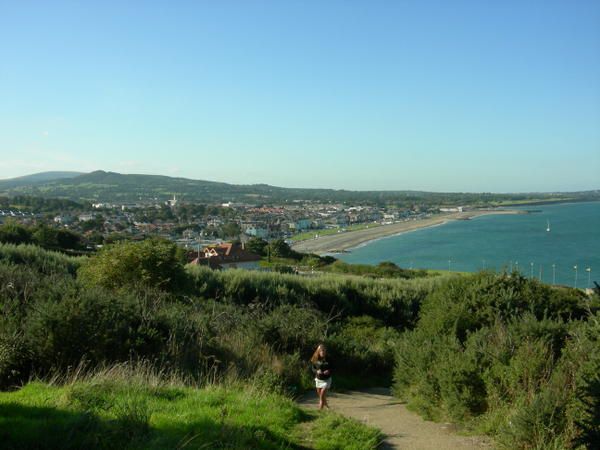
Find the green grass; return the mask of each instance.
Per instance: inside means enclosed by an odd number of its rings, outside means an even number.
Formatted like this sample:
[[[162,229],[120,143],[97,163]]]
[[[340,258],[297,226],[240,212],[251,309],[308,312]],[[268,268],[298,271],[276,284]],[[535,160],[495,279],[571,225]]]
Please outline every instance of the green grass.
[[[371,428],[368,428],[356,421],[349,420],[339,415],[330,413],[324,413],[319,416],[311,431],[313,448],[325,450],[360,450],[377,448],[382,441],[382,436],[380,432]]]
[[[577,200],[577,197],[562,197],[558,198],[535,198],[519,200],[510,200],[492,201],[488,203],[488,206],[500,206],[523,205],[534,205],[540,203],[560,203]]]
[[[211,448],[246,449],[250,448],[273,449],[374,449],[380,440],[379,432],[356,422],[331,413],[321,414],[304,412],[291,400],[275,393],[265,393],[249,387],[239,386],[230,387],[210,386],[201,389],[173,386],[154,386],[133,381],[92,379],[63,386],[54,386],[39,382],[32,382],[18,391],[0,393],[0,434],[4,449],[206,449]]]
[[[332,229],[312,230],[307,232],[299,233],[291,237],[290,240],[297,242],[305,240],[313,239],[317,233],[320,236],[334,235],[343,232],[341,228],[330,228]],[[382,225],[378,223],[369,223],[365,224],[361,224],[351,225],[343,228],[346,232],[357,231],[369,228],[374,228]]]

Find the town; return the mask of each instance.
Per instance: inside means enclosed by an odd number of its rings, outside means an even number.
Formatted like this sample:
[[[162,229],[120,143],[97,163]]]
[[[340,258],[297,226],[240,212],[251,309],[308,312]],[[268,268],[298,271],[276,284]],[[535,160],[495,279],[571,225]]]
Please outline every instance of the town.
[[[410,209],[392,206],[354,205],[308,201],[295,201],[272,205],[263,205],[230,202],[214,204],[202,204],[187,202],[174,197],[166,201],[141,201],[137,203],[80,203],[66,200],[60,203],[47,205],[52,199],[39,199],[35,203],[28,197],[0,198],[0,223],[10,220],[25,225],[35,225],[44,224],[50,227],[66,229],[81,234],[85,239],[90,249],[120,240],[136,240],[151,236],[168,239],[187,249],[196,249],[229,241],[245,242],[252,238],[267,240],[284,239],[289,245],[301,240],[317,238],[324,235],[344,232],[406,221],[422,219],[441,212],[462,211],[462,207],[449,208],[426,205],[413,205]]]

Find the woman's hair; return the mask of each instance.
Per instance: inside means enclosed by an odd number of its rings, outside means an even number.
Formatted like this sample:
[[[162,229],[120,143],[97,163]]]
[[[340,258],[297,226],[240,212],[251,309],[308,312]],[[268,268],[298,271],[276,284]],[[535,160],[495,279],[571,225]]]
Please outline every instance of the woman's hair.
[[[317,362],[320,359],[319,350],[322,349],[326,352],[326,348],[324,344],[319,344],[317,347],[310,360],[313,363]]]

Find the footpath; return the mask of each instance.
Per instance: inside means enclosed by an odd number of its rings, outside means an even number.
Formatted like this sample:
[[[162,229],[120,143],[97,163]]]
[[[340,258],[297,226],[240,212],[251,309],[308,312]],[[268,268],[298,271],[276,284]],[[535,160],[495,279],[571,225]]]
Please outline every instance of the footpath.
[[[437,423],[424,420],[416,414],[409,411],[403,403],[392,396],[388,388],[372,388],[363,390],[340,393],[329,393],[328,400],[331,411],[350,417],[382,431],[385,436],[385,441],[381,447],[384,449],[437,450],[469,450],[480,449],[493,450],[493,444],[488,438],[480,436],[463,436],[456,434],[456,427],[451,424]],[[316,392],[300,398],[299,403],[308,409],[316,409],[318,402]]]

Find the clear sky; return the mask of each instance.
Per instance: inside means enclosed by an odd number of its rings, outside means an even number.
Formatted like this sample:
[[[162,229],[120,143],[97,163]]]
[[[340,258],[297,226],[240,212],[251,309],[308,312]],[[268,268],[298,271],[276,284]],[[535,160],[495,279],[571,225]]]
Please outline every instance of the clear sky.
[[[439,191],[543,191],[600,189],[600,0],[480,1],[294,1],[56,1],[0,0],[0,179],[49,170],[110,170],[125,173],[149,173],[239,183],[265,183],[282,186],[360,189],[413,189]]]

